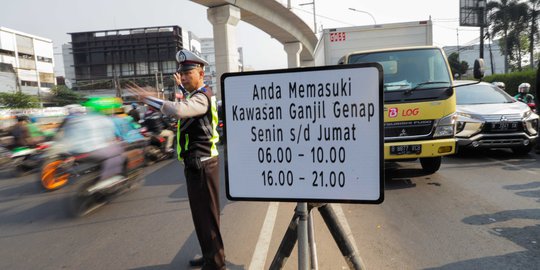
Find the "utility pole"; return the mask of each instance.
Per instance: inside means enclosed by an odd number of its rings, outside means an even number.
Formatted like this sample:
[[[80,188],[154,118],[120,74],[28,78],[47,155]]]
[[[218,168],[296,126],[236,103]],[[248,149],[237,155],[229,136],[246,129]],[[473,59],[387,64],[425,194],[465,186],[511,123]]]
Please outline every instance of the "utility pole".
[[[299,4],[300,6],[309,5],[313,5],[313,10],[314,24],[314,28],[313,30],[316,35],[318,31],[317,29],[316,16],[315,0],[314,0],[311,2],[307,3]]]
[[[158,74],[159,71],[156,71],[155,74],[155,86],[157,94],[158,99],[159,97],[160,92],[159,89]]]
[[[116,90],[116,97],[122,98],[122,92],[120,84],[118,77],[114,68],[113,69],[113,80],[114,86]]]
[[[484,32],[485,18],[486,4],[485,0],[480,0],[477,2],[478,12],[478,18],[480,26],[480,42],[479,57],[483,59],[484,57]]]

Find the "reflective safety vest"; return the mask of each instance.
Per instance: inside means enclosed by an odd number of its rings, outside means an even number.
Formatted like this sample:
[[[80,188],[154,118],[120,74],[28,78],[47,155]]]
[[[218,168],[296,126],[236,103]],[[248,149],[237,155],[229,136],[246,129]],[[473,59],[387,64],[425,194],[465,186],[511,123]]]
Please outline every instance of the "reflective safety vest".
[[[218,117],[216,97],[213,95],[212,91],[203,87],[195,91],[187,97],[188,99],[193,96],[199,94],[204,94],[207,98],[209,102],[209,108],[205,114],[195,117],[178,120],[177,135],[178,160],[183,160],[186,156],[191,155],[199,157],[211,157],[218,156],[217,143],[219,140],[219,135],[217,131]]]

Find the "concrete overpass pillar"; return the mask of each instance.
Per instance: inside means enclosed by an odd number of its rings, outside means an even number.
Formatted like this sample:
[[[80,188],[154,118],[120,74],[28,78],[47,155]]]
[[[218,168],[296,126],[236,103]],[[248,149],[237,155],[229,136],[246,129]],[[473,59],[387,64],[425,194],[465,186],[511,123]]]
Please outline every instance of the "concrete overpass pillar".
[[[300,53],[302,50],[303,45],[299,42],[292,42],[290,43],[286,43],[284,44],[284,48],[287,54],[287,60],[289,69],[290,68],[299,67],[301,66],[300,61]]]
[[[207,9],[207,17],[213,26],[213,31],[216,63],[217,83],[218,89],[214,89],[214,93],[219,101],[221,98],[221,74],[228,72],[238,72],[238,55],[236,41],[236,26],[240,19],[240,8],[230,5],[224,5]]]

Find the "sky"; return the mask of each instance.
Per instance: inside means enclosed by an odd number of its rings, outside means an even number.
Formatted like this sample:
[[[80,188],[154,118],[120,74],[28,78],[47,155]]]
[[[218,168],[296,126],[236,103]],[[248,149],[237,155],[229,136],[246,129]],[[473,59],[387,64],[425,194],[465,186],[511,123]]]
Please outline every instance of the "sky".
[[[67,33],[75,32],[171,25],[178,25],[200,37],[212,37],[212,26],[206,16],[206,7],[187,0],[155,0],[151,1],[133,0],[94,0],[90,1],[72,0],[10,0],[2,3],[2,15],[0,19],[0,26],[53,40],[55,56],[55,75],[64,75],[61,45],[70,42],[70,37]],[[300,4],[315,2],[315,10],[318,33],[321,29],[373,24],[375,19],[377,24],[425,20],[431,18],[433,22],[433,37],[434,45],[439,46],[469,45],[478,40],[479,32],[477,27],[459,27],[459,0],[385,0],[369,1],[347,0],[290,0],[293,12],[305,21],[313,29],[313,4],[301,5]],[[244,65],[257,70],[287,68],[286,55],[282,45],[261,30],[241,21],[236,29],[237,45],[243,47],[244,57]],[[349,10],[349,8],[365,11],[372,15]],[[288,0],[276,0],[286,6]]]

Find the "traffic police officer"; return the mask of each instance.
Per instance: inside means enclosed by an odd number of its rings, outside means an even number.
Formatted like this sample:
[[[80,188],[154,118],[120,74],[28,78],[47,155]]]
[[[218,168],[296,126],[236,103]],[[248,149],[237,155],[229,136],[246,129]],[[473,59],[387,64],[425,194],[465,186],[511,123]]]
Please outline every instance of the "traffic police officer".
[[[196,233],[203,253],[203,258],[190,260],[191,266],[198,266],[202,265],[203,269],[225,269],[225,261],[224,248],[219,226],[220,226],[219,173],[217,144],[219,137],[216,128],[218,121],[216,99],[211,90],[204,85],[204,66],[208,64],[204,59],[187,50],[182,50],[177,53],[176,58],[180,65],[178,72],[174,75],[177,85],[182,85],[187,91],[186,99],[175,102],[164,100],[161,110],[164,114],[173,116],[180,119],[177,132],[178,158],[185,164],[184,173],[186,178],[189,201]]]

